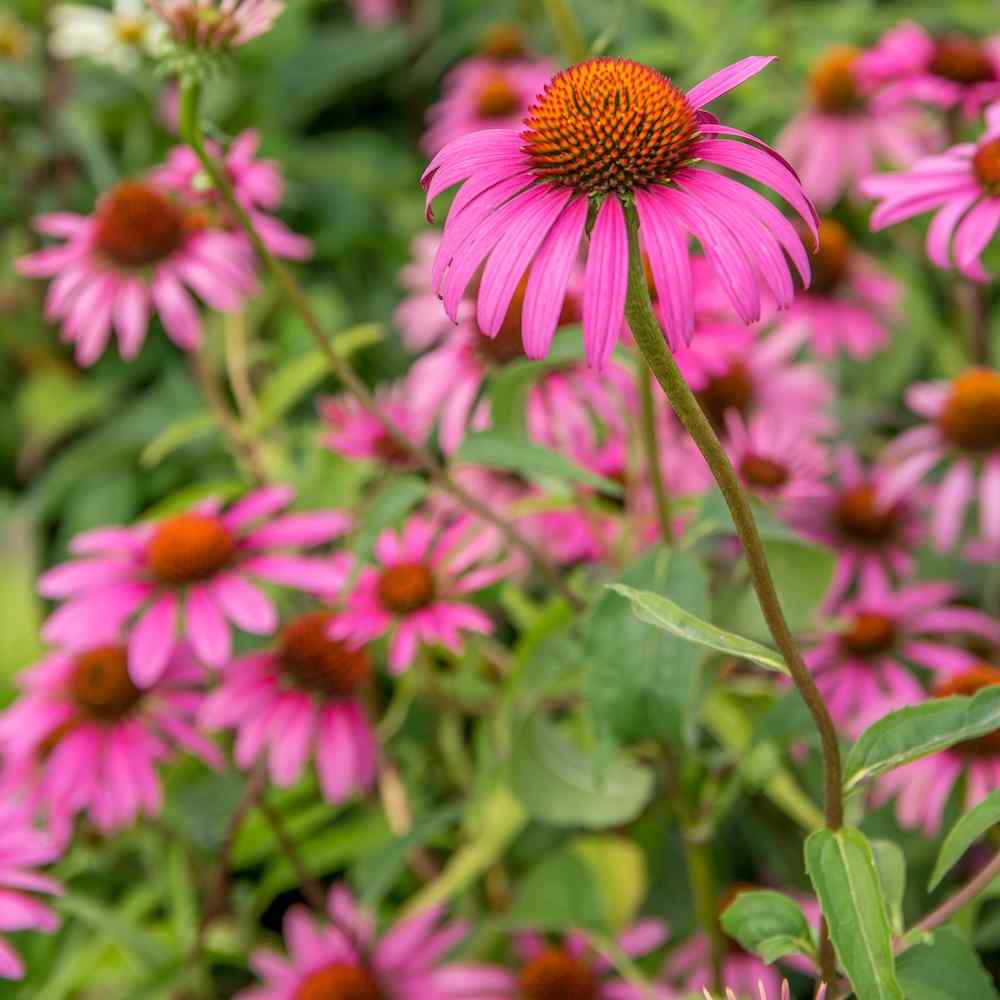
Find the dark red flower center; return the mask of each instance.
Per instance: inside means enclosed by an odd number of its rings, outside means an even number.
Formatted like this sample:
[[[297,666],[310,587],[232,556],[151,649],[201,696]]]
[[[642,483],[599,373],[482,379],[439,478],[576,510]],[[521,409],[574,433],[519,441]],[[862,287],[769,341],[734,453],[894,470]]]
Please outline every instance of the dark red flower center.
[[[730,410],[745,414],[753,397],[753,383],[750,371],[741,361],[733,360],[726,371],[710,376],[702,389],[696,395],[703,409],[717,430],[724,429],[726,412]]]
[[[745,483],[753,489],[774,490],[779,489],[787,483],[790,477],[788,467],[784,464],[775,460],[759,455],[748,453],[740,462],[739,471]]]
[[[487,73],[476,95],[476,108],[479,116],[486,119],[507,117],[515,113],[521,105],[520,96],[513,86],[509,77],[503,70],[495,69]]]
[[[813,102],[820,111],[830,114],[844,114],[858,109],[862,103],[862,98],[853,69],[860,50],[852,46],[837,46],[828,50],[814,66],[809,76],[809,85]]]
[[[306,976],[298,986],[292,996],[292,1000],[385,1000],[384,994],[372,974],[365,967],[343,963],[335,963],[313,972]]]
[[[77,707],[84,716],[101,723],[111,723],[119,721],[130,714],[142,697],[142,691],[134,685],[128,673],[127,656],[125,648],[114,645],[105,645],[81,653],[73,660],[73,670],[69,678],[69,693]]]
[[[526,52],[524,33],[520,26],[512,23],[502,23],[491,26],[483,35],[480,45],[480,50],[483,55],[500,60],[512,60],[524,56]]]
[[[853,540],[862,544],[876,547],[894,536],[898,525],[898,506],[882,509],[878,506],[875,486],[869,483],[863,483],[843,490],[838,497],[834,513],[835,521],[841,532]]]
[[[94,251],[121,268],[137,269],[154,265],[168,258],[180,248],[185,236],[185,222],[183,212],[170,198],[150,185],[135,181],[126,181],[119,184],[104,195],[97,204],[93,241]]]
[[[994,67],[984,47],[976,40],[966,36],[953,34],[943,36],[937,41],[929,69],[931,73],[957,83],[968,85],[992,81],[996,76]]]
[[[205,579],[226,567],[235,552],[236,542],[218,517],[206,514],[186,513],[166,520],[158,525],[147,547],[147,563],[154,576],[165,584],[182,584]]]
[[[563,948],[551,947],[530,961],[523,967],[519,978],[520,996],[524,1000],[598,1000],[598,985],[590,965],[583,959],[574,957]]]
[[[375,441],[373,446],[376,457],[387,465],[394,466],[405,466],[411,464],[413,455],[392,436],[383,430]]]
[[[810,287],[811,292],[821,295],[828,295],[836,291],[849,273],[852,248],[848,232],[840,223],[832,219],[823,218],[819,226],[819,246],[811,261],[812,277]]]
[[[695,113],[684,93],[654,69],[626,59],[598,58],[574,65],[554,76],[531,108],[522,134],[536,177],[589,194],[622,193],[668,181],[689,159],[699,131]]]
[[[285,626],[278,641],[277,656],[284,673],[298,685],[328,697],[339,698],[352,697],[371,677],[371,662],[365,647],[355,649],[326,635],[332,614],[320,611],[301,615]]]
[[[987,687],[1000,684],[1000,670],[988,663],[980,663],[937,685],[932,692],[935,697],[946,697],[955,695],[970,696]],[[1000,728],[979,737],[959,744],[953,749],[969,757],[985,757],[1000,756]]]
[[[972,166],[974,174],[986,192],[994,196],[1000,196],[1000,138],[995,138],[980,144],[972,159]]]
[[[864,657],[876,656],[886,652],[893,647],[897,633],[896,623],[891,619],[881,614],[861,611],[855,614],[846,629],[840,633],[839,642],[844,651],[852,655]]]
[[[1000,447],[1000,373],[988,368],[972,368],[953,380],[950,393],[938,418],[940,428],[945,437],[961,448],[976,452],[990,452]]]
[[[378,580],[377,589],[379,601],[385,609],[395,614],[409,614],[429,605],[434,601],[436,588],[433,574],[429,567],[421,563],[401,563],[383,570]]]

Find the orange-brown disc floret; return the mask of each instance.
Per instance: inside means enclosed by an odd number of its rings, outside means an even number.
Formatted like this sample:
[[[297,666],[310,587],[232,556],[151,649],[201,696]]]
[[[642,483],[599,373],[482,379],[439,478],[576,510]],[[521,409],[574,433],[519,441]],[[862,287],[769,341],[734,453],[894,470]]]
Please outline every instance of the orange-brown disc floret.
[[[837,46],[827,51],[814,66],[809,76],[809,86],[813,102],[820,111],[830,114],[845,114],[858,109],[863,101],[854,72],[854,65],[860,53],[860,49],[850,46]]]
[[[740,414],[745,414],[753,397],[753,383],[752,376],[746,365],[739,361],[733,361],[728,370],[709,377],[702,389],[696,393],[699,403],[717,430],[724,428],[726,411],[732,410]]]
[[[875,486],[870,483],[860,483],[841,492],[837,500],[834,515],[838,527],[843,533],[856,542],[867,545],[877,545],[892,538],[896,533],[899,517],[897,507],[881,508],[878,504]]]
[[[295,683],[328,696],[341,698],[353,696],[368,680],[371,674],[371,660],[364,647],[354,649],[342,641],[330,638],[327,633],[331,615],[322,611],[302,615],[285,626],[278,643],[277,656],[283,670]]]
[[[886,616],[870,612],[858,612],[853,617],[849,625],[839,636],[840,646],[849,654],[865,657],[872,657],[889,651],[895,643],[897,631],[895,623]]]
[[[970,696],[987,687],[1000,684],[1000,670],[988,663],[979,663],[939,684],[934,689],[933,694],[937,697],[946,697],[955,695]],[[959,752],[971,757],[985,757],[1000,756],[1000,727],[997,730],[959,744],[954,748]]]
[[[154,576],[165,584],[181,584],[194,582],[208,577],[222,569],[229,563],[236,549],[235,540],[218,518],[206,514],[187,513],[166,520],[157,526],[147,549],[147,563]]]
[[[699,132],[695,112],[684,94],[658,71],[627,59],[600,58],[577,64],[554,76],[529,111],[522,136],[536,176],[546,181],[588,194],[625,193],[668,181],[690,158]]]
[[[769,458],[749,453],[740,461],[739,471],[745,483],[752,488],[772,490],[779,489],[787,483],[790,477],[788,467],[784,464]]]
[[[476,108],[479,116],[486,119],[506,117],[516,112],[521,103],[520,96],[514,88],[507,73],[497,68],[486,75],[476,95]]]
[[[980,145],[972,159],[972,166],[974,174],[987,193],[994,196],[1000,196],[1000,138],[995,138]]]
[[[523,968],[519,977],[520,995],[525,1000],[597,1000],[599,990],[590,965],[582,959],[574,957],[563,948],[551,947],[529,961]]]
[[[988,368],[972,368],[953,380],[950,393],[938,418],[939,427],[946,438],[959,447],[975,452],[988,452],[1000,447],[1000,373]]]
[[[432,571],[426,566],[420,563],[401,563],[383,570],[378,580],[377,589],[379,601],[385,609],[396,614],[409,614],[431,604],[435,597],[435,581]]]
[[[113,264],[126,269],[138,269],[156,264],[170,256],[180,248],[185,236],[184,215],[177,205],[167,196],[150,185],[135,181],[126,181],[119,184],[102,197],[97,207],[93,240],[94,251]]]
[[[117,722],[129,715],[142,697],[142,691],[136,687],[129,676],[125,649],[115,645],[104,645],[79,654],[73,661],[73,669],[69,679],[69,694],[82,715],[91,720],[106,723]]]
[[[819,242],[818,249],[811,262],[812,272],[810,291],[815,294],[824,295],[834,292],[846,278],[850,270],[851,242],[848,232],[840,223],[832,219],[823,218],[819,226]]]
[[[342,963],[335,963],[312,972],[303,979],[293,994],[293,1000],[384,1000],[384,995],[374,977],[364,967]]]
[[[944,35],[937,41],[934,54],[928,68],[931,73],[957,83],[966,85],[989,82],[996,78],[995,68],[983,45],[974,39],[961,35]]]

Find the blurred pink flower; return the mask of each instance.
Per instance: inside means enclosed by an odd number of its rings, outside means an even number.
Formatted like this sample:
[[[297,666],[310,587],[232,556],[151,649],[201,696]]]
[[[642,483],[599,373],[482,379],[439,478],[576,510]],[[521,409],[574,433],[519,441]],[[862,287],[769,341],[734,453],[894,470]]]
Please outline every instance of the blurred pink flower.
[[[277,613],[270,599],[250,579],[254,578],[324,596],[336,592],[347,577],[346,555],[307,558],[296,551],[322,545],[343,534],[353,524],[349,515],[335,509],[278,515],[295,496],[291,488],[276,486],[256,490],[225,510],[217,500],[204,501],[185,513],[129,527],[104,527],[75,537],[69,547],[79,557],[48,571],[38,581],[43,596],[65,601],[46,621],[42,632],[48,642],[80,649],[90,643],[94,626],[105,625],[117,630],[136,617],[128,638],[129,671],[134,684],[146,688],[159,678],[183,635],[205,663],[218,667],[229,659],[231,650],[230,622],[251,634],[270,635],[278,627]]]
[[[879,501],[886,508],[906,497],[934,468],[944,465],[946,470],[936,491],[931,517],[932,538],[940,550],[950,549],[960,539],[967,510],[978,488],[979,521],[984,542],[1000,545],[1000,371],[984,367],[968,369],[952,380],[913,384],[906,392],[908,406],[929,421],[902,433],[889,444],[883,456],[888,467],[879,491]]]
[[[401,19],[401,13],[400,4],[406,0],[348,0],[348,4],[352,9],[357,21],[372,28],[383,28]]]
[[[763,980],[758,980],[756,994],[752,988],[738,987],[739,993],[732,986],[727,984],[725,988],[725,1000],[736,1000],[740,997],[749,998],[749,1000],[769,1000],[769,994],[774,991],[768,989]],[[790,1000],[791,994],[788,981],[783,979],[780,985],[779,1000]],[[824,1000],[827,990],[827,984],[820,982],[817,986],[814,995],[814,1000]],[[703,993],[705,1000],[713,1000],[713,996],[705,986]]]
[[[0,745],[6,768],[24,784],[29,801],[46,811],[56,829],[65,828],[75,815],[85,810],[97,828],[106,833],[129,826],[141,814],[156,816],[162,808],[162,790],[156,767],[171,758],[175,748],[190,752],[216,767],[222,763],[218,749],[198,732],[194,722],[203,697],[204,671],[184,643],[173,651],[155,683],[145,690],[137,688],[129,675],[125,645],[113,638],[107,623],[93,623],[90,645],[72,651],[59,649],[16,677],[23,694],[0,715]]]
[[[927,233],[926,248],[929,259],[940,268],[949,269],[953,254],[959,271],[972,280],[984,282],[990,279],[980,263],[981,254],[1000,226],[1000,103],[987,110],[985,132],[978,143],[959,143],[939,155],[921,159],[908,171],[867,177],[862,184],[863,193],[881,201],[871,216],[871,228],[876,231],[929,211],[935,212]]]
[[[371,675],[371,661],[364,647],[354,649],[327,636],[332,614],[320,611],[301,615],[285,625],[274,648],[234,659],[225,667],[220,685],[205,701],[199,718],[209,729],[230,728],[236,731],[235,760],[239,766],[247,770],[262,753],[268,755],[271,780],[280,787],[295,783],[311,755],[315,760],[323,796],[333,804],[368,788],[374,780],[377,750],[375,736],[359,698]]]
[[[317,1000],[334,997],[356,1000],[481,1000],[495,996],[506,980],[503,971],[487,965],[442,962],[445,956],[466,936],[468,929],[464,922],[440,923],[442,910],[435,906],[398,921],[380,936],[376,936],[373,916],[357,907],[348,890],[336,885],[329,893],[327,907],[330,923],[318,926],[305,908],[296,905],[287,912],[283,930],[289,957],[264,949],[254,952],[249,962],[264,984],[238,993],[235,1000]]]
[[[805,190],[821,209],[829,208],[859,180],[869,174],[881,159],[903,167],[943,144],[943,138],[917,110],[879,107],[857,72],[861,50],[847,46],[838,46],[828,50],[813,67],[810,77],[808,104],[789,123],[778,138],[777,146],[798,170]]]
[[[285,0],[148,0],[150,6],[161,18],[177,42],[201,49],[227,49],[241,45],[270,31],[274,22],[285,8]]]
[[[421,141],[422,149],[429,155],[434,155],[451,141],[473,132],[486,129],[517,129],[522,125],[533,102],[556,70],[549,60],[509,60],[477,55],[455,66],[443,80],[443,97],[429,109],[427,116],[428,127]]]
[[[457,654],[463,649],[463,632],[491,633],[495,627],[489,616],[463,598],[496,582],[510,573],[510,563],[498,561],[500,543],[495,529],[463,516],[446,525],[419,515],[412,516],[399,533],[387,529],[377,540],[374,553],[379,565],[362,570],[341,614],[331,622],[330,637],[360,645],[390,631],[389,669],[397,674],[411,666],[420,645],[437,643]]]
[[[410,260],[399,273],[399,281],[407,294],[396,309],[395,320],[401,332],[404,344],[411,351],[418,352],[435,345],[453,331],[454,325],[442,308],[440,299],[433,287],[432,268],[442,238],[438,232],[421,232],[412,240]],[[474,315],[474,304],[467,300],[460,307],[457,316],[458,323],[463,324]]]
[[[253,258],[244,239],[219,228],[206,227],[198,214],[157,186],[144,181],[124,181],[101,197],[91,217],[61,212],[36,218],[37,231],[66,241],[18,259],[17,272],[28,277],[54,278],[46,296],[45,318],[62,323],[62,339],[75,344],[78,364],[92,365],[105,349],[113,327],[117,332],[123,358],[134,359],[145,338],[151,314],[158,313],[168,336],[182,349],[195,350],[203,335],[198,311],[185,288],[185,284],[214,309],[235,313],[256,289]]]
[[[959,34],[947,34],[934,38],[921,26],[912,21],[903,21],[885,33],[873,48],[861,54],[857,62],[857,74],[871,89],[877,89],[875,100],[880,107],[896,107],[910,103],[920,103],[943,109],[959,108],[967,119],[975,117],[984,105],[1000,100],[1000,36],[982,41]]]
[[[816,218],[791,169],[757,138],[720,124],[703,107],[763,69],[772,60],[753,56],[724,69],[684,93],[653,69],[628,60],[601,58],[580,63],[554,76],[536,101],[522,130],[484,130],[452,141],[432,160],[424,175],[428,208],[440,192],[465,181],[450,210],[434,266],[433,288],[441,294],[449,316],[455,320],[467,287],[483,266],[477,300],[477,324],[488,337],[498,334],[522,278],[527,274],[521,324],[525,353],[534,359],[546,355],[556,328],[592,206],[599,205],[590,230],[582,308],[587,363],[601,369],[610,356],[622,330],[628,273],[628,241],[622,198],[635,198],[645,252],[673,348],[688,341],[695,323],[688,235],[696,236],[744,323],[760,318],[762,282],[782,307],[795,297],[789,257],[807,284],[810,265],[796,230],[767,199],[732,179],[705,167],[721,167],[745,174],[783,195],[813,228]]]

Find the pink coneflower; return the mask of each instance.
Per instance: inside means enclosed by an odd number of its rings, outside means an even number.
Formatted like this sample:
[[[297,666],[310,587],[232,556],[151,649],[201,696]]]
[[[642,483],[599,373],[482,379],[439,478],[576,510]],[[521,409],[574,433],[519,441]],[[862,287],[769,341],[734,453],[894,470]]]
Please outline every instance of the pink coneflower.
[[[378,461],[396,469],[411,467],[414,463],[410,452],[390,436],[381,422],[352,395],[345,393],[335,397],[325,397],[318,402],[318,409],[327,429],[323,443],[336,453],[349,458]],[[412,379],[376,391],[375,402],[378,410],[394,424],[412,445],[423,445],[429,433],[427,416],[414,405]]]
[[[801,335],[795,329],[785,329],[761,336],[743,328],[724,323],[701,323],[691,345],[677,352],[677,363],[718,432],[725,432],[725,413],[732,411],[748,418],[760,413],[797,425],[803,433],[822,433],[832,429],[834,423],[825,411],[833,397],[833,388],[822,370],[813,363],[792,361],[801,344]]]
[[[883,580],[909,577],[914,567],[914,553],[924,534],[922,519],[923,498],[911,492],[887,506],[879,503],[878,497],[888,474],[887,468],[879,463],[866,467],[848,446],[840,446],[834,451],[833,464],[836,479],[817,495],[790,507],[787,513],[789,519],[804,535],[832,549],[837,555],[835,575],[826,602],[828,608],[843,598],[855,582],[873,576]]]
[[[879,88],[875,99],[880,106],[893,107],[911,103],[921,103],[944,109],[959,108],[967,119],[974,117],[983,106],[1000,99],[1000,37],[982,41],[959,34],[947,34],[934,38],[921,26],[911,21],[904,21],[885,33],[875,46],[861,55],[857,63],[858,75],[870,86]]]
[[[276,161],[256,158],[261,136],[256,130],[246,130],[234,139],[224,154],[217,143],[207,143],[209,153],[222,164],[237,200],[250,217],[259,236],[270,251],[277,256],[304,260],[312,254],[312,241],[293,232],[273,214],[283,199],[285,187],[280,167]],[[222,228],[242,236],[238,221],[232,218],[217,191],[205,182],[205,176],[196,154],[189,146],[178,146],[171,150],[165,163],[152,172],[151,179],[158,185],[178,193],[189,203],[200,207],[213,228]]]
[[[428,155],[433,155],[454,139],[485,129],[518,129],[522,124],[534,100],[554,73],[554,66],[547,60],[504,60],[483,56],[476,56],[462,62],[450,71],[443,82],[443,95],[440,101],[430,107],[427,116],[428,126],[420,144]]]
[[[517,972],[502,972],[506,980],[504,987],[489,991],[489,997],[523,1000],[642,1000],[665,997],[664,991],[655,987],[650,991],[623,981],[614,975],[611,964],[602,955],[595,953],[583,932],[572,931],[559,941],[550,941],[536,933],[515,934],[514,943],[520,966]],[[661,920],[649,919],[627,928],[618,935],[616,943],[621,952],[631,958],[638,958],[658,948],[667,938],[667,929]]]
[[[117,331],[120,351],[125,359],[134,359],[144,341],[151,314],[158,313],[168,336],[181,348],[192,351],[200,345],[202,329],[198,311],[185,287],[192,289],[207,305],[224,312],[239,311],[245,298],[256,291],[253,260],[244,239],[220,229],[206,228],[197,212],[153,184],[143,181],[124,181],[101,197],[92,216],[61,213],[39,216],[34,222],[38,232],[65,240],[63,244],[38,251],[16,261],[17,272],[29,277],[54,278],[46,298],[45,313],[50,322],[61,321],[63,339],[76,344],[76,359],[82,366],[94,363],[104,350],[113,328]]]
[[[183,636],[189,638],[199,658],[216,667],[229,660],[231,645],[230,622],[251,634],[270,635],[277,626],[277,613],[270,599],[250,581],[254,578],[320,595],[330,595],[342,585],[349,572],[343,557],[305,557],[297,551],[321,545],[343,534],[352,525],[350,515],[334,510],[277,514],[293,500],[294,492],[286,487],[267,487],[252,493],[224,511],[220,503],[209,499],[186,513],[130,527],[107,527],[76,536],[69,548],[79,558],[48,571],[39,579],[39,591],[48,598],[66,600],[47,620],[42,632],[49,643],[79,648],[89,643],[95,623],[121,629],[129,619],[137,618],[128,638],[129,671],[134,682],[144,688],[155,682]]]
[[[399,921],[377,937],[372,915],[359,909],[347,889],[336,885],[329,893],[327,907],[330,923],[319,927],[301,905],[289,909],[283,926],[288,958],[269,950],[257,950],[249,962],[264,984],[238,993],[236,1000],[464,1000],[477,1000],[497,996],[498,984],[505,983],[505,973],[490,966],[441,962],[448,952],[465,937],[469,928],[462,922],[440,923],[441,909],[436,906]]]
[[[59,896],[63,891],[58,883],[33,869],[55,861],[61,852],[55,838],[35,827],[31,810],[23,804],[12,800],[0,801],[0,926],[5,932],[33,930],[51,934],[59,926],[59,919],[49,908],[32,897],[32,893]],[[24,975],[23,961],[9,942],[0,937],[0,978],[19,979]]]
[[[297,617],[284,626],[275,648],[234,659],[224,671],[221,685],[205,700],[200,721],[210,728],[230,728],[237,731],[235,758],[238,765],[248,770],[260,754],[268,754],[271,779],[276,785],[287,786],[297,780],[310,756],[314,756],[323,795],[334,804],[370,786],[375,776],[376,741],[359,696],[371,676],[371,661],[364,647],[354,649],[327,636],[332,614],[314,611]]]
[[[964,776],[965,784],[962,811],[966,812],[1000,786],[1000,729],[892,771],[878,779],[873,795],[878,804],[896,798],[896,814],[900,825],[909,828],[920,827],[930,838],[938,835],[945,806],[957,782]],[[970,696],[986,687],[1000,684],[1000,670],[993,664],[981,662],[971,663],[957,660],[937,666],[939,678],[931,693],[931,697]],[[886,712],[898,706],[888,702],[882,709]]]
[[[955,264],[964,275],[975,281],[987,281],[989,277],[980,264],[980,255],[1000,226],[1000,107],[999,103],[986,112],[987,129],[978,144],[960,143],[939,155],[922,159],[909,170],[893,174],[870,176],[861,185],[864,194],[881,200],[871,217],[871,228],[876,231],[926,212],[936,211],[927,233],[926,250],[931,261],[945,270],[951,266],[953,242]]]
[[[412,516],[400,533],[389,530],[380,535],[374,550],[379,566],[363,569],[347,601],[344,614],[335,618],[331,625],[331,637],[355,643],[367,642],[387,632],[392,632],[389,656],[389,668],[397,674],[411,665],[421,644],[439,644],[456,653],[461,651],[463,632],[492,633],[494,626],[488,615],[462,598],[497,581],[509,572],[509,564],[497,562],[498,541],[494,530],[469,518],[459,518],[446,528],[420,515]]]
[[[885,712],[887,703],[895,707],[921,700],[924,690],[907,663],[933,670],[955,665],[970,666],[975,658],[953,643],[958,635],[1000,640],[1000,627],[986,615],[969,608],[954,605],[955,587],[947,582],[924,582],[892,589],[875,576],[863,581],[859,594],[836,611],[840,623],[804,656],[834,717],[855,735]]]
[[[828,461],[825,449],[788,421],[763,414],[746,421],[733,409],[725,414],[727,451],[745,489],[762,499],[783,504],[800,502],[822,494],[822,478],[827,472]]]
[[[395,319],[405,345],[411,351],[418,352],[434,345],[443,339],[454,329],[454,325],[442,308],[439,297],[432,287],[433,262],[442,238],[438,232],[420,232],[413,240],[411,246],[411,260],[399,271],[398,281],[407,294],[396,310]],[[463,325],[474,313],[474,304],[467,301],[459,309],[458,322]]]
[[[991,368],[970,368],[950,381],[919,383],[910,387],[906,395],[909,407],[930,421],[904,432],[887,446],[884,457],[890,465],[879,492],[880,502],[886,507],[903,498],[935,467],[946,463],[947,468],[937,489],[931,517],[932,535],[937,547],[943,550],[954,546],[961,534],[965,515],[978,486],[979,518],[984,542],[1000,544],[1000,374]]]
[[[828,359],[842,349],[854,358],[864,359],[885,346],[889,340],[891,324],[899,318],[898,306],[902,291],[901,284],[882,270],[875,260],[857,249],[845,228],[833,219],[823,218],[820,223],[819,251],[812,259],[812,282],[810,288],[801,292],[790,307],[782,325],[798,328],[806,335],[818,355]]]
[[[453,141],[433,158],[423,177],[429,206],[441,191],[465,181],[450,210],[434,266],[434,289],[441,293],[447,313],[455,320],[464,292],[482,266],[477,299],[477,325],[488,337],[498,334],[521,279],[527,275],[521,324],[525,353],[534,359],[547,354],[589,219],[592,215],[581,311],[587,362],[600,369],[611,355],[622,328],[628,276],[628,244],[624,202],[634,202],[642,228],[642,241],[661,306],[670,318],[667,333],[673,347],[689,340],[695,323],[687,234],[697,237],[744,323],[760,318],[760,285],[767,287],[779,305],[788,306],[795,294],[786,252],[808,283],[807,253],[793,227],[766,198],[708,167],[722,167],[742,173],[779,192],[814,227],[814,214],[792,170],[759,139],[720,124],[703,107],[764,68],[772,60],[754,56],[730,66],[685,93],[653,69],[625,59],[599,58],[580,63],[554,76],[536,100],[522,130],[485,130]]]
[[[285,8],[284,0],[148,0],[150,6],[162,19],[175,41],[183,45],[201,49],[224,50],[239,46],[270,31],[274,22]]]
[[[829,208],[861,178],[869,174],[881,159],[899,165],[907,165],[934,148],[940,148],[941,139],[919,113],[911,110],[879,107],[858,73],[859,48],[838,46],[827,51],[814,66],[810,75],[808,105],[788,125],[779,137],[777,145],[799,171],[804,189],[820,208]]]
[[[156,682],[144,691],[135,686],[128,672],[125,645],[111,638],[107,624],[93,623],[91,645],[72,651],[58,650],[16,678],[25,693],[0,715],[0,743],[6,766],[22,777],[32,802],[43,808],[58,826],[85,810],[100,831],[108,832],[129,826],[140,815],[157,816],[162,806],[162,791],[156,767],[171,757],[175,748],[195,754],[216,767],[222,762],[218,750],[195,730],[195,719],[201,704],[204,671],[184,644],[173,652]]]

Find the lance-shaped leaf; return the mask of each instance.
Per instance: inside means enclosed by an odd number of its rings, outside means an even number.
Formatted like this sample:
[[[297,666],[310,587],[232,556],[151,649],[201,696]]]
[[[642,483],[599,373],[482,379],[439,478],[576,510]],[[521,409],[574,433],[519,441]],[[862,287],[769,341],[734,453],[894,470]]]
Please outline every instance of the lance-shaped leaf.
[[[788,954],[804,954],[815,958],[815,948],[812,932],[805,916],[797,903],[784,894],[769,890],[748,890],[738,894],[721,916],[721,924],[726,933],[748,951],[758,954],[768,963]]]
[[[972,809],[958,820],[949,832],[941,847],[937,862],[929,883],[929,890],[933,890],[945,875],[974,842],[994,826],[1000,823],[1000,789],[992,792]]]

